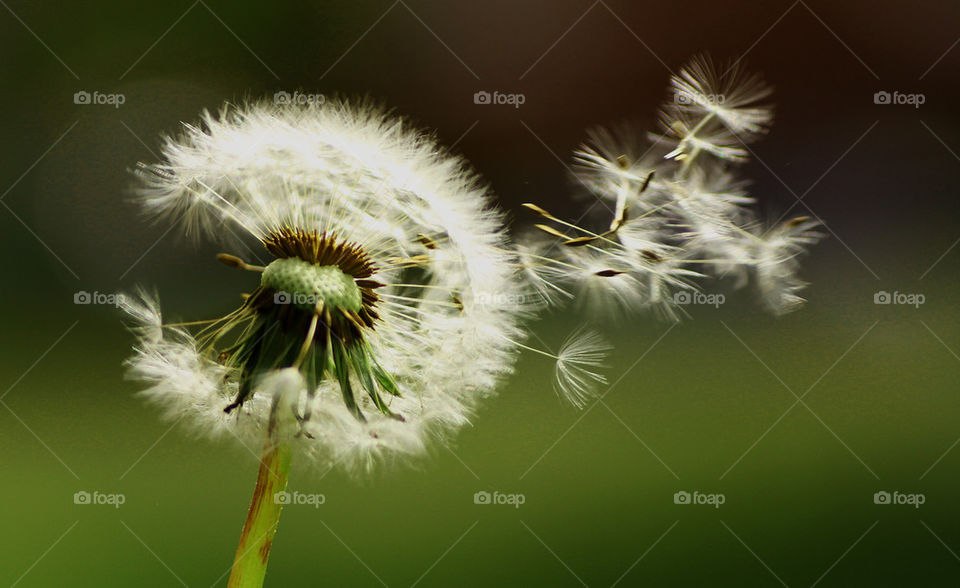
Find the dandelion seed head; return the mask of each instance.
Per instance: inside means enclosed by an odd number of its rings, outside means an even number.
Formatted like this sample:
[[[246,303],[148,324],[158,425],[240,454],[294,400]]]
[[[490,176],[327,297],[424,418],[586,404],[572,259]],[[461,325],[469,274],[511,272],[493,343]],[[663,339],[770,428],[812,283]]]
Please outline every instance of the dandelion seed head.
[[[514,256],[505,245],[502,214],[489,204],[487,191],[465,162],[441,150],[432,137],[374,105],[331,100],[321,105],[230,104],[163,143],[163,162],[139,167],[144,186],[138,195],[148,213],[181,225],[185,232],[231,245],[234,234],[259,242],[269,262],[257,267],[229,255],[220,258],[230,265],[259,272],[259,281],[251,274],[251,293],[237,310],[198,329],[160,325],[159,303],[152,296],[132,299],[126,310],[141,327],[136,354],[129,362],[131,376],[148,384],[144,394],[174,418],[182,418],[208,434],[230,433],[256,445],[269,423],[273,400],[282,389],[296,397],[291,406],[299,424],[292,443],[318,463],[363,472],[381,462],[424,454],[433,439],[443,439],[467,422],[479,400],[493,394],[498,381],[512,370],[523,306],[502,301],[523,299]]]

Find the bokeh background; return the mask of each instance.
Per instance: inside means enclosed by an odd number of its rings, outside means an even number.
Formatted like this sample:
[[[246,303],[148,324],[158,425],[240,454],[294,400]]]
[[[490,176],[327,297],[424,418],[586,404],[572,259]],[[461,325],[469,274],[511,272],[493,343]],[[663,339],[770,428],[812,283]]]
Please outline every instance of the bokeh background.
[[[449,448],[440,448],[426,461],[363,481],[295,466],[290,491],[324,494],[324,505],[287,508],[272,553],[268,585],[419,586],[957,585],[960,575],[960,448],[958,249],[960,6],[945,2],[645,2],[573,0],[506,2],[273,2],[221,1],[46,3],[4,0],[0,4],[0,120],[0,248],[4,264],[0,296],[0,584],[23,586],[224,586],[256,473],[256,453],[236,444],[201,441],[159,419],[122,377],[131,338],[111,305],[74,305],[76,292],[111,293],[138,284],[157,285],[169,315],[190,318],[219,315],[232,306],[250,277],[214,263],[215,244],[186,242],[177,231],[146,223],[130,201],[131,166],[156,159],[159,137],[225,101],[272,95],[278,91],[374,96],[421,123],[476,164],[519,224],[529,221],[518,204],[531,199],[570,215],[586,206],[565,168],[589,126],[632,121],[651,130],[671,72],[699,51],[747,63],[776,87],[777,122],[745,169],[764,215],[811,214],[826,220],[832,234],[805,260],[808,306],[779,320],[763,313],[750,290],[727,292],[727,305],[692,309],[692,317],[675,326],[644,316],[604,327],[616,347],[604,400],[581,413],[559,402],[550,387],[551,365],[524,355],[514,376]],[[569,311],[544,318],[535,331],[553,347],[583,318]],[[473,104],[479,90],[524,94],[520,108]],[[873,304],[878,291],[924,294],[922,307]],[[525,496],[521,507],[474,504],[478,490]],[[124,94],[122,106],[74,104],[77,91]],[[924,94],[922,106],[874,104],[877,91]],[[78,491],[124,495],[121,507],[74,504]],[[674,504],[678,491],[724,495],[721,507]],[[874,504],[879,491],[923,495],[922,506]]]

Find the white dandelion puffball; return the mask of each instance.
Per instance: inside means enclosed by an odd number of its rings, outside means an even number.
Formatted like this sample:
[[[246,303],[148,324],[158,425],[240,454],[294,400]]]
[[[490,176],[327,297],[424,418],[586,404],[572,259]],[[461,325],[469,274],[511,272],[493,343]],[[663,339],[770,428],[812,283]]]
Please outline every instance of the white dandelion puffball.
[[[464,161],[442,151],[430,137],[369,103],[327,102],[321,105],[281,106],[266,103],[225,107],[216,115],[204,113],[201,126],[186,125],[182,136],[164,141],[162,163],[140,166],[145,185],[139,196],[148,212],[181,223],[188,233],[203,234],[228,244],[233,233],[248,234],[263,244],[261,266],[222,253],[220,261],[251,272],[250,292],[236,311],[192,329],[163,323],[156,298],[147,295],[127,302],[127,310],[140,325],[137,351],[129,361],[131,376],[149,385],[143,394],[166,409],[168,418],[184,419],[205,433],[230,433],[252,443],[262,443],[271,417],[271,404],[281,393],[290,399],[299,425],[289,440],[297,452],[349,470],[368,470],[385,459],[422,454],[432,437],[443,437],[466,423],[478,401],[492,393],[499,378],[512,371],[521,311],[514,257],[504,244],[502,215],[489,205],[486,191]]]

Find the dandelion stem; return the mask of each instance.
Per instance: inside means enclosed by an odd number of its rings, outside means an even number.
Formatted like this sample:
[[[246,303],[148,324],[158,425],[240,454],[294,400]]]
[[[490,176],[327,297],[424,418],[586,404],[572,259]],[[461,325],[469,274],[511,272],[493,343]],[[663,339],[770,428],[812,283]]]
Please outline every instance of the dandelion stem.
[[[277,530],[284,500],[278,500],[276,496],[286,490],[292,455],[292,449],[289,444],[280,440],[281,418],[277,409],[279,403],[275,400],[269,430],[263,450],[256,484],[246,520],[242,531],[229,582],[229,588],[259,588],[263,585],[269,554],[275,534]]]

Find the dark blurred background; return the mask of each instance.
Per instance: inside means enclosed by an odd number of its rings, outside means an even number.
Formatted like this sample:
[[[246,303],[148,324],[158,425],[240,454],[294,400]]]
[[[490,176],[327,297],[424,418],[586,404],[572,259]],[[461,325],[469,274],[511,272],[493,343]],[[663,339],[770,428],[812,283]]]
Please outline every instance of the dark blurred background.
[[[957,327],[958,243],[960,7],[954,3],[808,2],[422,2],[296,3],[292,2],[46,3],[0,1],[0,110],[4,139],[0,156],[0,247],[5,265],[0,296],[0,529],[0,585],[224,585],[256,472],[256,449],[200,440],[162,420],[121,376],[132,339],[109,304],[73,304],[78,292],[107,294],[139,284],[157,286],[170,317],[218,316],[231,307],[249,278],[214,263],[212,242],[188,243],[177,231],[145,222],[130,201],[131,167],[155,160],[160,136],[224,102],[288,92],[370,95],[437,132],[440,140],[472,161],[519,223],[527,220],[518,204],[532,199],[567,215],[584,207],[566,167],[589,126],[632,121],[651,131],[671,74],[696,52],[743,61],[776,87],[777,122],[744,169],[765,218],[807,213],[824,219],[833,234],[804,261],[808,306],[780,320],[763,314],[751,291],[729,292],[722,308],[697,308],[677,327],[643,316],[606,329],[616,346],[607,396],[584,413],[561,404],[550,389],[551,366],[532,355],[449,450],[441,448],[415,470],[400,468],[360,482],[295,463],[291,491],[325,494],[325,504],[286,509],[271,560],[268,585],[836,585],[957,585],[960,575],[959,331]],[[571,311],[538,322],[537,335],[554,348],[581,318]],[[524,94],[523,106],[476,105],[472,95],[479,90]],[[525,495],[521,507],[473,504],[477,491]],[[74,504],[78,491],[124,495],[122,507]],[[873,304],[880,291],[924,295],[921,306]],[[679,491],[724,496],[723,506],[674,504]],[[80,91],[123,95],[123,105],[74,104]],[[874,103],[880,91],[924,96],[922,106]],[[875,504],[876,492],[922,497],[923,505]]]

